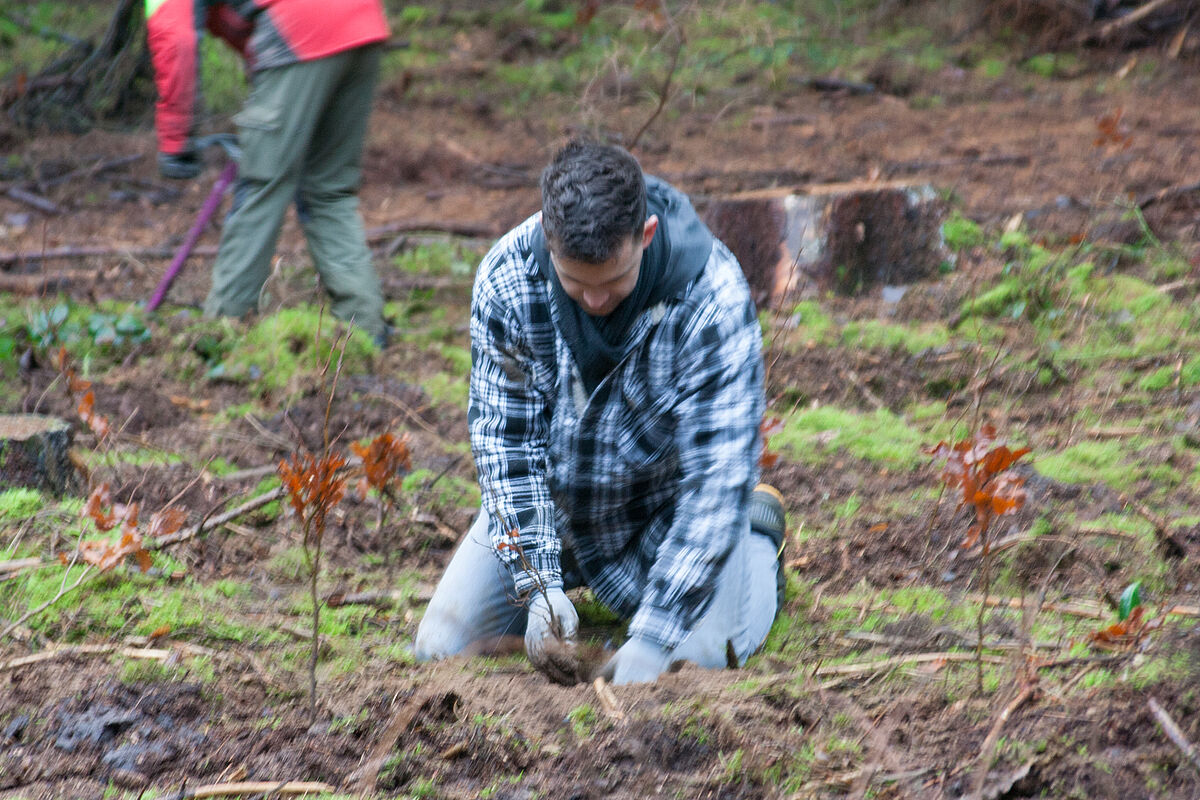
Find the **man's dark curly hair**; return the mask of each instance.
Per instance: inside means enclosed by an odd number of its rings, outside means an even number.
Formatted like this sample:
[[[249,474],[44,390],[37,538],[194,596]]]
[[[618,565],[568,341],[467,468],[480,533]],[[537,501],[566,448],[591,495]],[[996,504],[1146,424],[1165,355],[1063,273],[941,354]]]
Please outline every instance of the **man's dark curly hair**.
[[[559,151],[541,175],[542,225],[549,244],[556,253],[574,260],[596,264],[608,260],[624,239],[641,235],[646,218],[646,189],[641,167],[631,154],[620,146],[605,145],[585,140],[573,140]]]

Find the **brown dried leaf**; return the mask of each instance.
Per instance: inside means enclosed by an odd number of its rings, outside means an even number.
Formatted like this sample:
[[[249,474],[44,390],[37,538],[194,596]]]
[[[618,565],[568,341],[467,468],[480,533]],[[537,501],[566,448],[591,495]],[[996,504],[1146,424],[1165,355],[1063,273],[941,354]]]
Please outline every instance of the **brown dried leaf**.
[[[174,508],[166,508],[154,513],[151,517],[147,533],[152,538],[158,538],[173,534],[181,528],[186,520],[186,515],[182,510]]]
[[[102,483],[94,488],[85,504],[83,511],[84,516],[91,518],[98,529],[102,531],[111,530],[120,520],[110,511],[104,510],[111,504],[110,489],[108,483]]]
[[[1147,626],[1143,622],[1145,607],[1138,605],[1126,619],[1089,635],[1089,640],[1097,643],[1115,645],[1130,645],[1136,643],[1146,631]]]

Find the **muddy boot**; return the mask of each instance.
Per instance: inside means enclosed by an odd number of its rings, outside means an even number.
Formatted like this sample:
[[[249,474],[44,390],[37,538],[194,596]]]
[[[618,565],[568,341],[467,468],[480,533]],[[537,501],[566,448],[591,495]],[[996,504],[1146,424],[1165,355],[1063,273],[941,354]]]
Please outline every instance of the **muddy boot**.
[[[777,555],[777,600],[776,613],[778,614],[784,603],[786,580],[784,570],[783,550],[785,541],[786,517],[781,493],[771,485],[759,484],[752,493],[749,510],[751,527],[751,531],[766,536],[774,545]]]

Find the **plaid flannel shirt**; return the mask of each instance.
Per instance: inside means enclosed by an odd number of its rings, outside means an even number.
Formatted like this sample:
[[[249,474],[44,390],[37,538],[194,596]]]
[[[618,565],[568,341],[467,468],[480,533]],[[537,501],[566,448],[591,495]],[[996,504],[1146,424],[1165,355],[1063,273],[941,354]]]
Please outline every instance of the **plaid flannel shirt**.
[[[471,316],[472,357],[469,410],[470,434],[492,541],[521,594],[540,586],[562,586],[561,556],[564,544],[598,599],[631,622],[629,632],[673,650],[711,603],[718,573],[739,535],[748,529],[748,499],[758,477],[760,423],[764,409],[761,333],[745,279],[734,256],[716,239],[706,267],[682,297],[649,308],[630,326],[624,358],[588,397],[567,345],[557,332],[549,285],[539,273],[530,236],[540,222],[537,214],[501,238],[482,261],[475,280]]]

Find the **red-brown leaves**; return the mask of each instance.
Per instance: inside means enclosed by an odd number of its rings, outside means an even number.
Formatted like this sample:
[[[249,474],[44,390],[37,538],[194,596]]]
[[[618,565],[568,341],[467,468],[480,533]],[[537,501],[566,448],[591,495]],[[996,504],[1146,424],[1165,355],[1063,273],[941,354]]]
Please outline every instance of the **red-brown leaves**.
[[[82,395],[78,401],[77,412],[82,420],[99,440],[103,440],[109,434],[111,427],[108,419],[94,410],[95,398],[91,382],[79,377],[71,364],[69,355],[65,347],[61,347],[52,358],[52,363],[64,378],[67,384],[67,389],[72,398]]]
[[[769,449],[769,438],[783,431],[784,427],[782,420],[776,417],[764,417],[760,425],[760,431],[762,443],[762,449],[759,462],[760,468],[767,469],[774,467],[780,458],[778,453]]]
[[[369,488],[374,488],[381,493],[385,493],[393,481],[411,471],[411,460],[407,435],[398,438],[389,433],[384,433],[377,437],[365,448],[357,443],[351,443],[351,448],[363,461],[363,475],[360,479],[357,487],[360,497],[365,498]]]
[[[1018,460],[1029,452],[1029,447],[1012,450],[997,441],[997,433],[993,425],[985,424],[974,438],[967,438],[951,445],[943,441],[925,451],[935,460],[945,460],[941,478],[947,487],[961,489],[960,507],[969,505],[975,510],[975,523],[969,528],[961,546],[969,549],[987,532],[993,517],[1014,513],[1025,504],[1024,478],[1007,472]]]
[[[310,453],[294,453],[290,461],[281,461],[278,467],[278,473],[288,494],[290,503],[305,527],[306,535],[310,531],[319,537],[324,528],[326,514],[341,500],[345,493],[346,479],[340,473],[346,465],[345,458],[335,453],[329,453],[319,457]]]
[[[1124,150],[1128,149],[1132,143],[1132,137],[1127,131],[1126,127],[1122,125],[1123,108],[1117,108],[1112,112],[1097,118],[1096,125],[1099,134],[1092,144],[1098,148],[1108,145],[1113,149]]]
[[[147,533],[152,538],[156,539],[176,533],[183,525],[186,520],[186,515],[182,510],[174,508],[166,508],[152,515]]]
[[[510,541],[504,541],[497,544],[496,549],[501,552],[510,550],[520,555],[521,551],[519,540],[520,536],[519,529],[515,527],[510,529],[506,532],[506,536]]]
[[[103,539],[82,540],[78,547],[79,557],[86,563],[94,565],[101,571],[106,571],[120,564],[129,556],[133,556],[144,573],[152,565],[152,556],[143,543],[144,538],[138,527],[139,508],[137,503],[111,505],[110,490],[106,483],[95,488],[83,508],[84,516],[91,519],[99,531],[106,532],[120,525],[120,538],[116,543]],[[184,513],[175,509],[166,509],[153,515],[151,519],[151,535],[157,530],[167,533],[173,532],[182,525]],[[64,564],[69,562],[67,554],[60,553],[59,558]]]
[[[1152,631],[1162,626],[1163,618],[1161,614],[1157,619],[1145,620],[1144,615],[1145,607],[1139,605],[1133,609],[1126,619],[1090,634],[1088,639],[1096,645],[1109,649],[1124,649],[1136,646]]]
[[[110,425],[108,419],[94,410],[94,391],[88,390],[84,395],[76,409],[80,417],[98,439],[104,439],[110,431]]]

